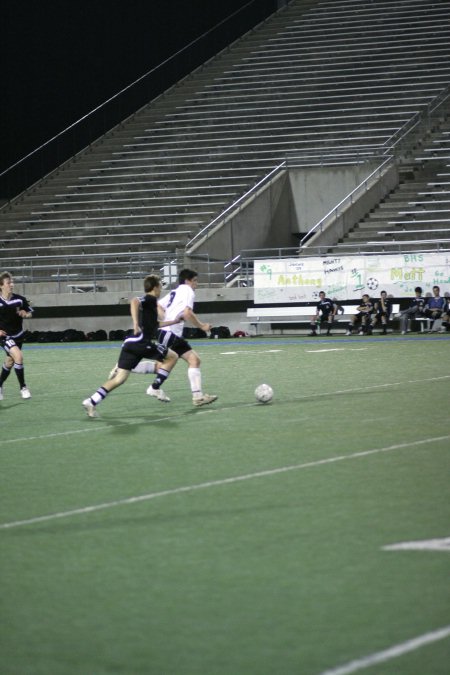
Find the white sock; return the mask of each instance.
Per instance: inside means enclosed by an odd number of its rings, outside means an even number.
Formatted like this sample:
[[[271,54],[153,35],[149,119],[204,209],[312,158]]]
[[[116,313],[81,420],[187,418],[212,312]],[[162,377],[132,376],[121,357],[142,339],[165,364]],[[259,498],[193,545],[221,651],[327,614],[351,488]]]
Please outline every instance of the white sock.
[[[136,367],[132,369],[132,373],[144,374],[153,373],[155,372],[155,362],[150,361],[146,360],[142,360]]]
[[[199,368],[188,367],[188,376],[192,393],[197,395],[201,395],[202,391],[201,372]]]

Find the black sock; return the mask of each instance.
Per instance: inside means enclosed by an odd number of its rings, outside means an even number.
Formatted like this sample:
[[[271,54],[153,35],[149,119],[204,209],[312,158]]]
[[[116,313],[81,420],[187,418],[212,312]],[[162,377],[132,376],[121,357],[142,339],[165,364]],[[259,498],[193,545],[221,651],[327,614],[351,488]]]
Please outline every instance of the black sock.
[[[21,389],[25,387],[24,370],[24,368],[22,364],[15,364],[14,366],[14,370],[16,374],[17,378],[19,382],[19,385]]]
[[[161,368],[157,371],[157,375],[155,379],[152,384],[152,388],[155,389],[159,389],[163,383],[168,377],[170,373],[170,372],[162,368]]]
[[[11,370],[11,369],[6,368],[3,364],[0,376],[0,386],[2,386],[6,379],[9,377]]]

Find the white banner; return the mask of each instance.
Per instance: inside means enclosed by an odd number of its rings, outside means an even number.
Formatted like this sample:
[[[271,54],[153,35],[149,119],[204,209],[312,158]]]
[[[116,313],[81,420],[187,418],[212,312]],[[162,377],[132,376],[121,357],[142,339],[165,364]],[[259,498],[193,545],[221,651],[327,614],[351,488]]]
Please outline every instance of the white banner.
[[[358,299],[365,293],[377,298],[382,290],[395,297],[406,297],[413,296],[415,287],[420,286],[424,293],[431,292],[434,285],[440,286],[441,295],[450,291],[450,253],[421,253],[416,254],[381,255],[367,256],[340,256],[255,260],[254,265],[254,302],[258,304],[302,302],[315,301],[322,289],[331,299],[346,300]]]

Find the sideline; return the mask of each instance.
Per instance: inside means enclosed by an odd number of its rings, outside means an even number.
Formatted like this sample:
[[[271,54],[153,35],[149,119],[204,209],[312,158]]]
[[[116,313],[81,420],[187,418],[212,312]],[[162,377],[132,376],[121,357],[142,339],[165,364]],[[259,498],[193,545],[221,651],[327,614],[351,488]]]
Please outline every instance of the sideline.
[[[13,529],[21,526],[34,524],[73,516],[77,516],[121,506],[125,506],[141,502],[149,501],[157,498],[193,492],[204,489],[228,485],[259,478],[263,478],[298,470],[331,464],[337,462],[360,458],[401,449],[423,445],[450,439],[450,435],[424,439],[400,444],[353,453],[349,455],[340,455],[320,460],[270,469],[253,473],[230,477],[198,484],[189,485],[122,499],[101,504],[93,505],[46,515],[33,517],[27,519],[0,524],[0,530]]]
[[[437,630],[422,635],[391,647],[387,649],[353,661],[339,667],[324,671],[319,675],[349,675],[357,671],[370,667],[375,664],[383,663],[394,658],[401,656],[409,652],[414,651],[425,645],[444,639],[450,636],[450,625]]]

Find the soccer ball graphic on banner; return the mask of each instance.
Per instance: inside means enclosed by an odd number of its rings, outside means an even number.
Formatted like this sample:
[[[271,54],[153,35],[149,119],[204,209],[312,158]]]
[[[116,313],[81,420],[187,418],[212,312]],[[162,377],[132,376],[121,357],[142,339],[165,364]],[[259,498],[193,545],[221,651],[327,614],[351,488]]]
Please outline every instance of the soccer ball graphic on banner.
[[[268,403],[272,400],[273,396],[273,389],[267,384],[261,384],[256,387],[255,392],[255,396],[258,402],[263,403]]]

